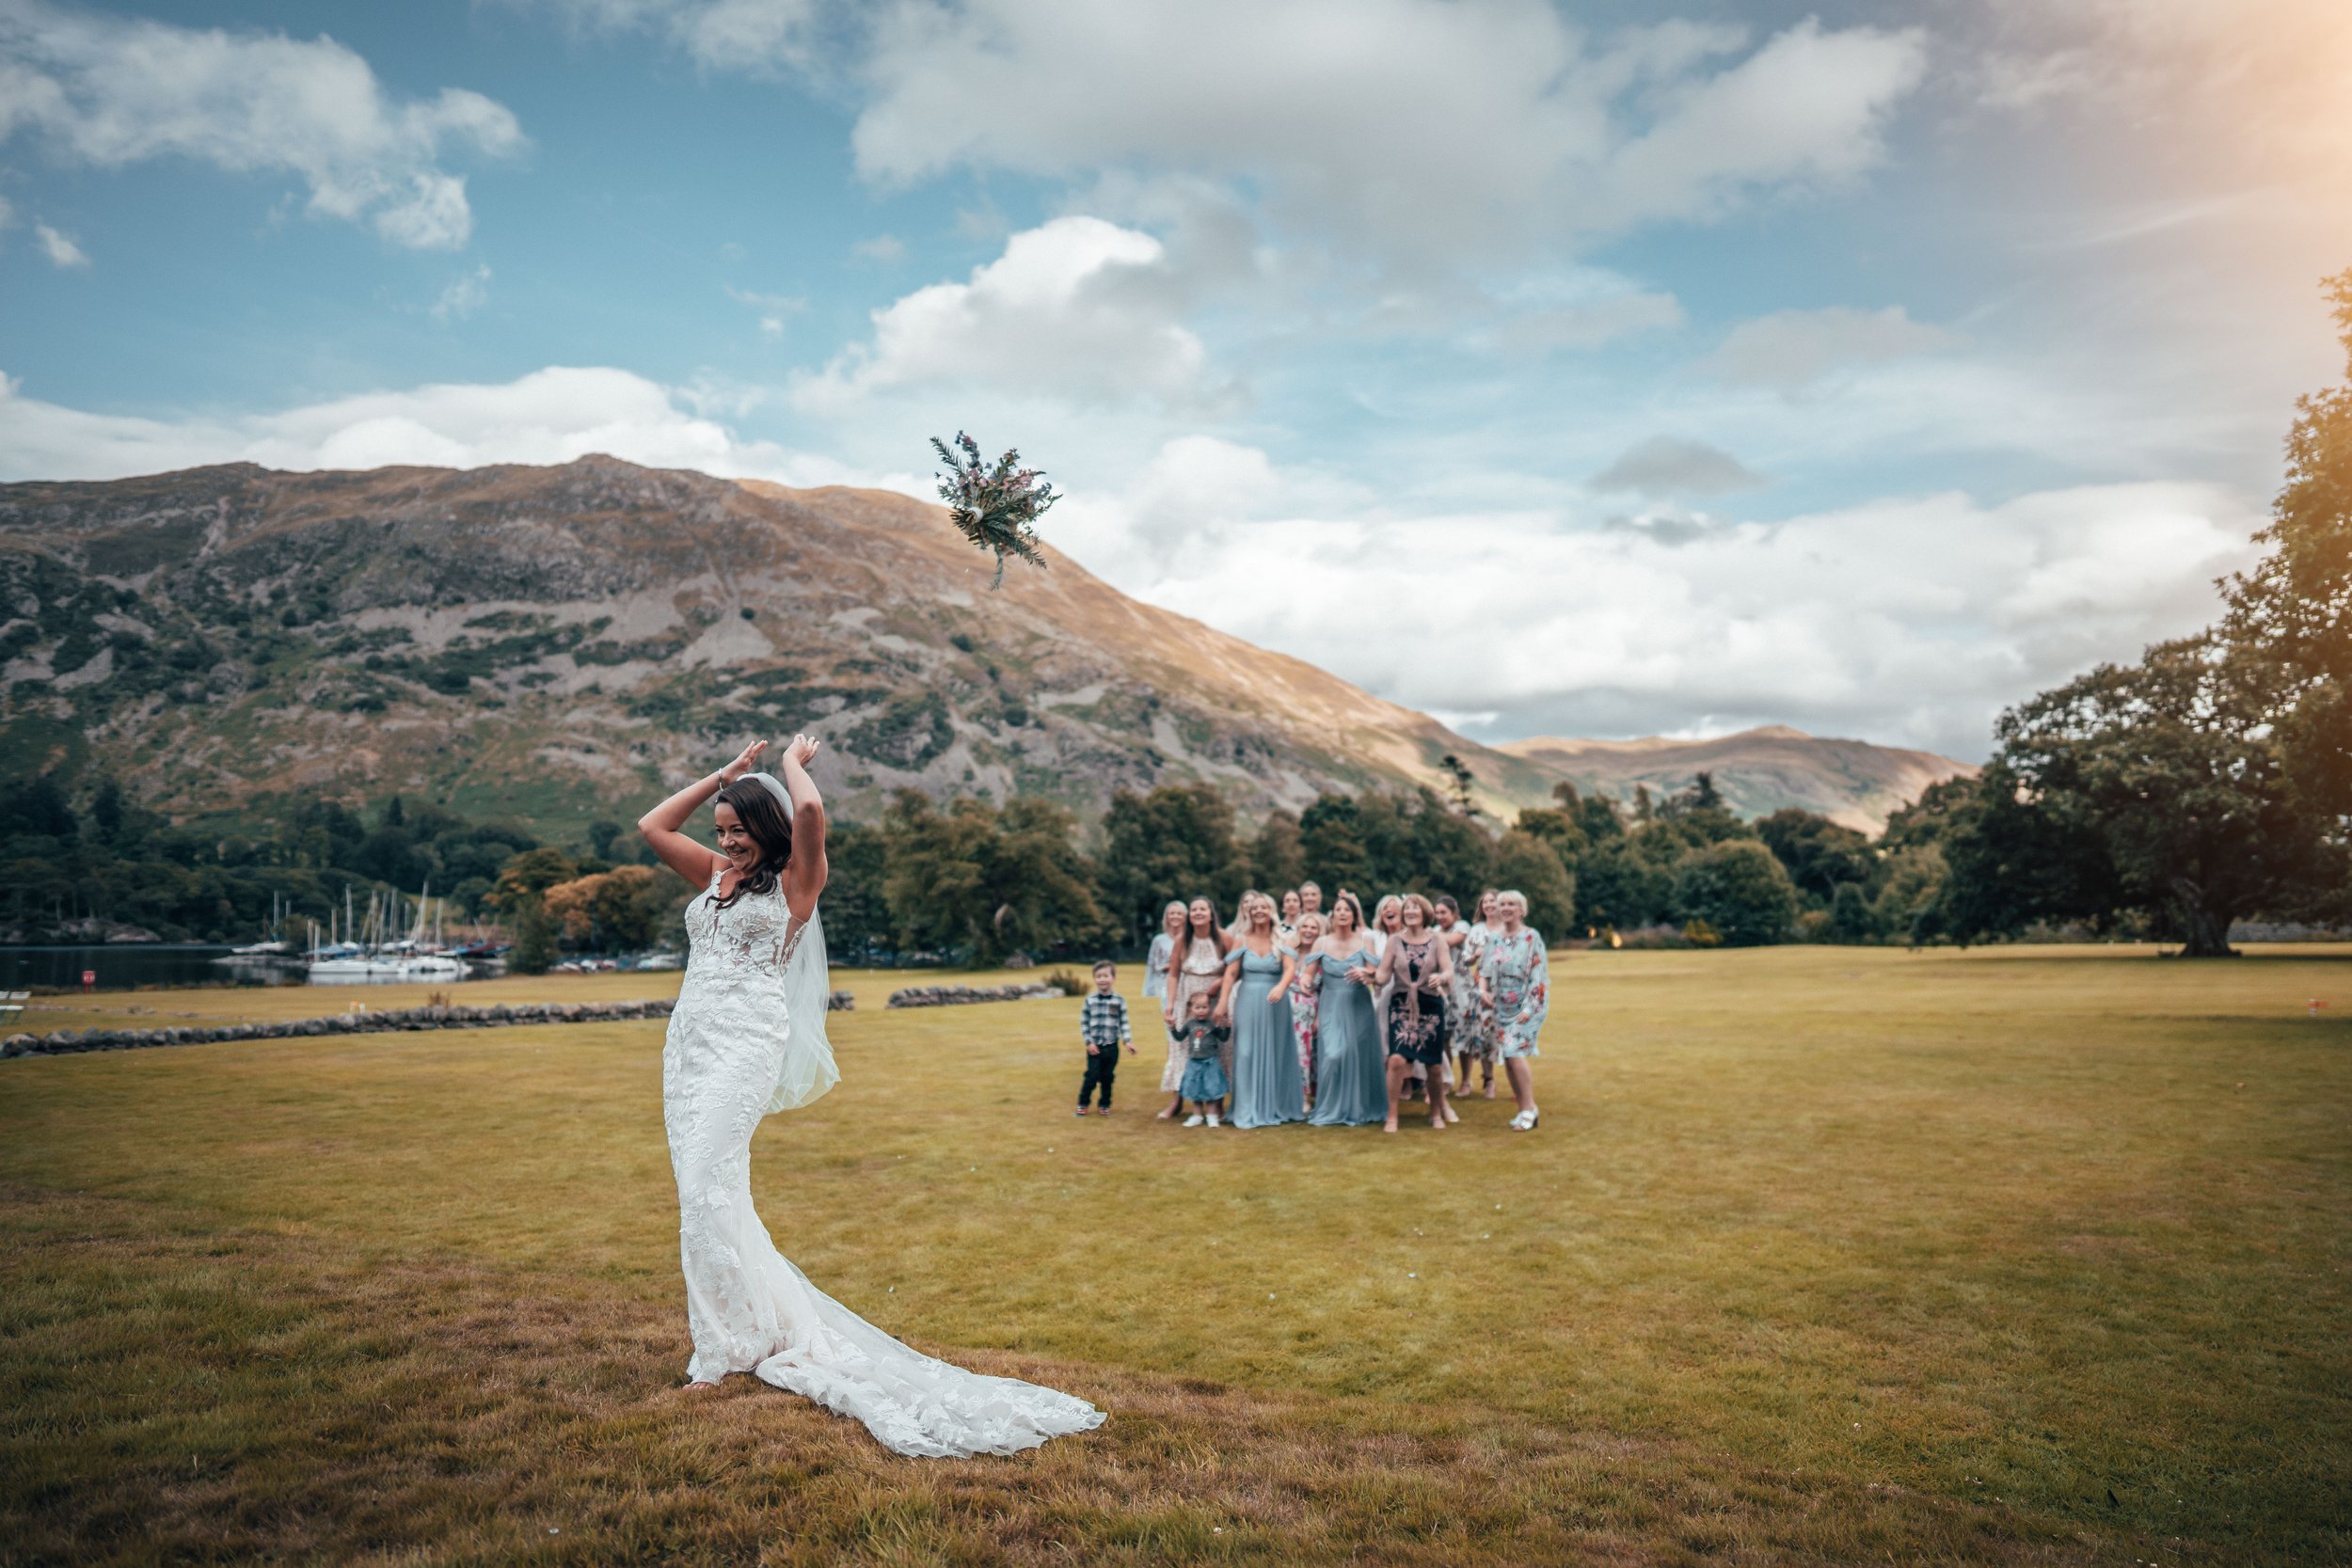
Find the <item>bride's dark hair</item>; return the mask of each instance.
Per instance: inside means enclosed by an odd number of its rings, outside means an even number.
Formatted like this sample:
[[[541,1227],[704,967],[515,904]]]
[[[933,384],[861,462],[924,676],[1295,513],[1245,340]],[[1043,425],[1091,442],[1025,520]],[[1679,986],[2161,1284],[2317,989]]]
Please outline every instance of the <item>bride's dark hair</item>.
[[[789,865],[792,850],[791,821],[782,803],[765,784],[747,777],[721,789],[716,800],[731,807],[762,853],[725,898],[717,900],[714,907],[726,907],[747,892],[762,895],[777,888],[781,872]]]

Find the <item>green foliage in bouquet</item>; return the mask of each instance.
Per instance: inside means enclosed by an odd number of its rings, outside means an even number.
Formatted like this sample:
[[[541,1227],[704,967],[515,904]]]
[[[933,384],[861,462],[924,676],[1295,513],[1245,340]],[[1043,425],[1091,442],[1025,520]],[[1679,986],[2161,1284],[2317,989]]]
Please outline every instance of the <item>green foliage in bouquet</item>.
[[[1041,567],[1046,565],[1032,524],[1061,497],[1045,483],[1041,471],[1021,467],[1018,450],[1008,450],[992,468],[983,464],[977,442],[960,431],[953,449],[934,436],[931,443],[951,472],[938,488],[956,527],[974,546],[995,554],[997,564],[991,590],[1001,587],[1006,555],[1012,554]]]

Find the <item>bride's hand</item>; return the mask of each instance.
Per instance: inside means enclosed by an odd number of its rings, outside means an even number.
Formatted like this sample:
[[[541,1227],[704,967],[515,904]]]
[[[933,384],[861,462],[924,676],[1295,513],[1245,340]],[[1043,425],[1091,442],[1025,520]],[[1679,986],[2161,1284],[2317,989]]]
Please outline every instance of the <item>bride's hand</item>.
[[[805,734],[796,734],[785,750],[785,761],[804,768],[817,753],[819,748],[819,741],[815,737]]]
[[[767,741],[754,741],[732,762],[721,769],[719,773],[723,785],[731,785],[754,769],[760,754],[767,745]]]

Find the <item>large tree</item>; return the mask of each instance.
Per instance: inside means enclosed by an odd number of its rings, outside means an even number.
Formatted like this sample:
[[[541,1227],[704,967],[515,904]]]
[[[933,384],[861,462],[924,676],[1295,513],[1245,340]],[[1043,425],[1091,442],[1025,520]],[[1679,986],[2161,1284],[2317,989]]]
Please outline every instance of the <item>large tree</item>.
[[[2112,863],[2121,898],[2138,907],[2169,911],[2188,957],[2226,956],[2232,920],[2293,902],[2336,863],[2312,813],[2290,784],[2268,695],[2273,683],[2254,660],[2212,634],[2153,645],[2136,666],[2103,666],[2004,715],[1997,728],[2002,749],[1989,780],[2013,782],[2019,804],[2091,829]]]
[[[2256,538],[2269,549],[2254,567],[2229,583],[2230,609],[2222,633],[2265,673],[2280,763],[2290,785],[2312,811],[2332,820],[2339,840],[2352,813],[2352,381],[2302,398],[2286,442],[2286,482],[2276,500],[2272,521]],[[2325,281],[2352,378],[2352,269]]]
[[[1204,895],[1216,900],[1221,912],[1229,912],[1250,876],[1249,857],[1237,838],[1232,807],[1212,785],[1201,784],[1162,786],[1141,796],[1123,790],[1115,795],[1104,819],[1105,845],[1099,866],[1102,900],[1128,942],[1142,943],[1158,930],[1165,902]]]
[[[1786,936],[1797,911],[1796,891],[1782,864],[1760,841],[1733,838],[1689,851],[1677,865],[1675,881],[1676,902],[1687,918],[1707,923],[1730,945],[1775,943]]]
[[[1093,890],[1096,871],[1075,847],[1075,823],[1064,808],[1037,797],[1016,798],[1000,810],[983,800],[955,800],[944,812],[918,791],[900,791],[885,815],[883,893],[903,943],[918,947],[968,949],[977,961],[990,962],[1014,951],[1036,951],[1101,939],[1106,924]]]

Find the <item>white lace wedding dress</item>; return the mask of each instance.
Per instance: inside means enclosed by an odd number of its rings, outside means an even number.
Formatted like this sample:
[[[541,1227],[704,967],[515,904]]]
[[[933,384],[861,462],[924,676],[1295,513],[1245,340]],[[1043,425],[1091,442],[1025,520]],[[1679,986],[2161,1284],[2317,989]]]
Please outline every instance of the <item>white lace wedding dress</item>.
[[[1104,1415],[1081,1399],[1024,1382],[977,1374],[923,1354],[885,1334],[820,1291],[776,1249],[753,1206],[749,1181],[749,1142],[764,1114],[808,1103],[838,1080],[823,1025],[829,987],[820,919],[792,923],[782,892],[740,895],[731,907],[717,908],[718,876],[685,914],[692,949],[662,1053],[665,1120],[681,1204],[681,1251],[693,1347],[689,1380],[714,1382],[742,1370],[864,1422],[882,1444],[901,1454],[939,1457],[1013,1453],[1102,1423]]]

